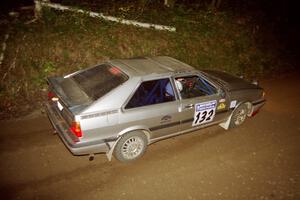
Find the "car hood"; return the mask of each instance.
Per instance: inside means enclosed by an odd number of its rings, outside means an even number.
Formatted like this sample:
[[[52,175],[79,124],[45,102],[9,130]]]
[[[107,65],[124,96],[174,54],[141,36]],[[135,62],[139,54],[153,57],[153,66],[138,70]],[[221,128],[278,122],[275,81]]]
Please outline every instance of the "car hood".
[[[229,91],[247,89],[256,89],[260,88],[260,87],[245,80],[235,76],[229,74],[224,72],[211,70],[204,70],[204,73],[212,79],[217,82]]]

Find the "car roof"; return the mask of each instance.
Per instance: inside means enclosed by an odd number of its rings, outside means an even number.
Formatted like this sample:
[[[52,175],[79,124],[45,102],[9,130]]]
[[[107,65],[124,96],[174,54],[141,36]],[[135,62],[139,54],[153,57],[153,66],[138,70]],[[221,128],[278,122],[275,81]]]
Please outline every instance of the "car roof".
[[[168,74],[176,72],[178,73],[182,72],[191,71],[195,71],[195,69],[189,65],[178,60],[167,56],[157,56],[153,57],[140,57],[124,59],[120,59],[110,60],[109,63],[114,66],[119,68],[123,71],[130,76],[138,76],[159,75]]]

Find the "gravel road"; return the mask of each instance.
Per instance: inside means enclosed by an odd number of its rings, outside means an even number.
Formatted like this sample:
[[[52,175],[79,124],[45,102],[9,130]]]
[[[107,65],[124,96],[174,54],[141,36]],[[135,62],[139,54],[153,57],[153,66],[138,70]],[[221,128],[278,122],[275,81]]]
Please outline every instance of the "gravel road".
[[[226,131],[218,126],[211,127],[198,131],[162,141],[149,146],[145,155],[139,160],[129,164],[124,164],[114,160],[110,163],[104,154],[96,155],[95,160],[90,162],[86,156],[75,156],[71,155],[57,136],[52,134],[52,128],[47,118],[42,115],[35,115],[22,119],[6,121],[0,121],[1,132],[0,147],[0,193],[2,199],[70,199],[95,200],[103,199],[107,200],[128,199],[174,199],[182,200],[203,199],[207,200],[212,199],[228,200],[253,199],[265,200],[270,199],[300,199],[300,85],[299,72],[291,75],[265,80],[260,84],[265,88],[267,95],[267,103],[258,115],[249,119],[240,127]]]

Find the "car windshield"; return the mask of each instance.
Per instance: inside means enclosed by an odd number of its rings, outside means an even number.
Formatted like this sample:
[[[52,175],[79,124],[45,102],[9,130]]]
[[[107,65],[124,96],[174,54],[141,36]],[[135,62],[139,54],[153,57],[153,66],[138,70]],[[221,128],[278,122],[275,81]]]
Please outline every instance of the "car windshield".
[[[107,64],[103,64],[88,69],[81,72],[72,76],[72,78],[77,84],[91,99],[96,100],[101,97],[108,93],[110,91],[123,83],[127,80],[128,80],[128,76],[124,73],[118,68]]]

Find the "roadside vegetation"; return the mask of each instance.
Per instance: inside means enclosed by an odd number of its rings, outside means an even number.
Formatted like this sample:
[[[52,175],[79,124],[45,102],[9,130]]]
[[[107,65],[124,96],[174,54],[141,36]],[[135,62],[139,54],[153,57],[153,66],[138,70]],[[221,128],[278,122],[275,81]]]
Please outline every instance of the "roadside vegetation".
[[[177,32],[160,31],[119,24],[91,18],[83,14],[76,14],[68,12],[61,12],[48,9],[44,9],[42,18],[34,22],[26,23],[34,16],[26,15],[0,23],[0,43],[6,33],[10,34],[5,55],[0,71],[0,119],[22,115],[33,109],[42,108],[42,103],[47,97],[47,90],[46,77],[66,74],[110,59],[143,56],[167,55],[183,61],[199,69],[214,69],[223,70],[236,75],[242,75],[249,78],[256,77],[277,69],[283,63],[278,58],[278,51],[264,49],[263,44],[259,42],[259,31],[256,24],[250,19],[239,18],[229,14],[207,10],[193,10],[182,7],[177,7],[170,9],[163,7],[154,9],[150,6],[144,7],[129,5],[119,5],[112,9],[104,8],[95,10],[109,15],[146,22],[167,25],[176,27]],[[82,5],[86,10],[91,8]]]

